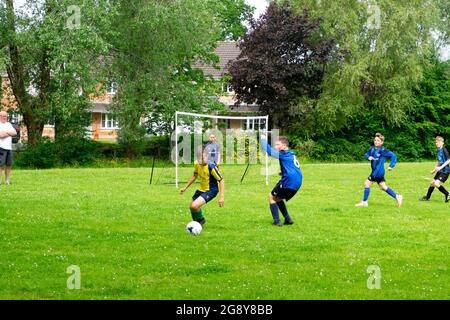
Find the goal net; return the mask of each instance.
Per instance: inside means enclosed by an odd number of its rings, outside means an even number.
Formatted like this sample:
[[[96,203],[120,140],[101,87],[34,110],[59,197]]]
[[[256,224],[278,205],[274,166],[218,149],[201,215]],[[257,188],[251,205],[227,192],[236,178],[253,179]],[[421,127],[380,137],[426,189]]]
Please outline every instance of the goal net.
[[[196,159],[196,151],[202,145],[208,154],[208,162],[214,162],[220,166],[237,164],[244,165],[240,178],[241,183],[247,173],[250,165],[258,165],[260,169],[257,174],[265,179],[267,185],[269,181],[269,157],[262,149],[259,142],[261,135],[268,136],[268,116],[232,116],[212,115],[182,112],[176,112],[175,117],[175,128],[172,138],[173,147],[172,150],[172,160],[175,164],[175,184],[178,189],[180,183],[184,183],[185,181],[180,181],[180,168],[187,166],[191,167]],[[182,180],[189,178],[184,176],[184,171]]]

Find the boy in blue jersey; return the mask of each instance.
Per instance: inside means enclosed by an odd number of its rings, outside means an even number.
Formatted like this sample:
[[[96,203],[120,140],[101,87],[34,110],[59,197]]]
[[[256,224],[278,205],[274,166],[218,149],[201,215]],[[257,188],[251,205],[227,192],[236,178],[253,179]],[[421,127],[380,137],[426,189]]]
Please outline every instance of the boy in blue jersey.
[[[355,205],[357,207],[368,207],[368,200],[370,192],[370,188],[373,183],[377,182],[381,189],[396,200],[399,207],[401,207],[403,202],[403,197],[400,195],[396,195],[396,193],[386,185],[384,164],[385,164],[386,159],[390,158],[390,164],[387,170],[391,171],[395,167],[397,160],[396,155],[392,152],[388,150],[383,147],[384,141],[384,136],[377,132],[374,139],[374,145],[366,152],[365,157],[368,161],[371,161],[371,165],[372,171],[365,183],[365,185],[363,201]]]
[[[199,176],[201,179],[200,185],[194,194],[190,206],[191,215],[193,220],[198,222],[203,225],[206,221],[202,211],[201,207],[215,198],[219,193],[219,198],[218,202],[220,207],[223,207],[224,203],[224,181],[215,164],[208,162],[208,154],[201,145],[197,150],[196,154],[197,156],[197,160],[194,164],[194,171],[193,175],[189,180],[184,187],[179,190],[182,195]]]
[[[444,137],[438,136],[435,141],[437,149],[437,154],[438,162],[435,168],[431,173],[433,174],[436,173],[436,174],[432,183],[428,190],[427,195],[419,199],[425,202],[429,200],[435,188],[445,195],[445,201],[447,204],[450,200],[450,194],[441,184],[445,183],[448,179],[450,174],[450,156],[448,150],[444,146]]]
[[[302,184],[302,173],[300,169],[300,166],[295,154],[289,150],[289,142],[287,137],[280,136],[275,144],[275,150],[268,143],[264,135],[261,139],[261,143],[263,150],[267,152],[269,156],[279,159],[282,177],[269,195],[270,210],[274,221],[273,226],[282,226],[279,215],[278,210],[280,210],[284,218],[284,225],[291,225],[295,223],[290,216],[283,200],[289,201],[298,191]]]

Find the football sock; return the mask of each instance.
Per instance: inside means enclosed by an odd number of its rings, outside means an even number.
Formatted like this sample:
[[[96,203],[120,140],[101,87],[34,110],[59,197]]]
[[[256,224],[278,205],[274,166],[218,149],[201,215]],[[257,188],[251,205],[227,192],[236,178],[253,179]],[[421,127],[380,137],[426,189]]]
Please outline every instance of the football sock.
[[[270,204],[270,210],[274,220],[274,222],[279,223],[280,221],[278,210],[279,208],[277,204],[275,202],[274,204]]]
[[[390,194],[389,195],[395,199],[396,199],[397,195],[396,194],[392,189],[388,188],[386,191],[386,193]]]
[[[449,193],[444,187],[445,186],[440,186],[439,189],[439,191],[443,193],[443,194],[447,196]]]
[[[364,194],[363,201],[368,201],[368,200],[370,193],[370,188],[365,188],[364,190]]]
[[[200,211],[197,212],[191,211],[192,218],[193,220],[198,222],[199,221],[203,220],[204,218],[201,208]]]
[[[429,199],[430,199],[433,192],[435,188],[431,186],[430,186],[427,193],[426,198]]]
[[[278,202],[277,204],[282,214],[286,221],[290,221],[292,220],[291,217],[290,217],[285,204],[284,201],[280,201],[282,202]]]

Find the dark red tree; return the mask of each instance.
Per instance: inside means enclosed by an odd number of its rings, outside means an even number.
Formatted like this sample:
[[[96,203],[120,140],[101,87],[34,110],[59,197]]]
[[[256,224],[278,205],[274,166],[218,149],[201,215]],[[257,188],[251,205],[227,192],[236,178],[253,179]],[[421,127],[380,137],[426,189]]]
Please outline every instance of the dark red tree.
[[[307,11],[300,15],[295,15],[287,0],[284,4],[279,5],[272,2],[263,16],[257,21],[251,21],[251,30],[240,43],[241,53],[237,60],[230,64],[229,71],[232,78],[231,83],[235,91],[239,103],[257,103],[260,107],[260,111],[271,116],[274,125],[283,129],[287,129],[293,117],[290,107],[290,102],[301,97],[306,97],[310,99],[317,99],[320,95],[325,65],[331,60],[337,57],[338,50],[334,39],[326,38],[320,32],[321,19],[311,19]]]

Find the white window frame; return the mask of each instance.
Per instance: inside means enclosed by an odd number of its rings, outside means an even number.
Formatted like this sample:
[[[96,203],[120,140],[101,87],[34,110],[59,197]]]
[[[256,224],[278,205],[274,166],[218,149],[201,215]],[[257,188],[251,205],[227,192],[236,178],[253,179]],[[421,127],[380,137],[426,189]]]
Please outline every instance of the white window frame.
[[[254,131],[265,130],[266,128],[266,120],[263,118],[248,118],[242,121],[242,127],[241,125],[242,130],[247,130]]]
[[[222,88],[222,92],[229,94],[229,95],[234,94],[234,90],[231,84],[229,83],[223,83]]]
[[[101,113],[101,129],[106,130],[110,130],[119,129],[119,125],[117,120],[109,113]]]
[[[116,82],[112,81],[110,81],[107,86],[107,94],[110,95],[116,95],[116,94],[118,90],[118,84]]]

